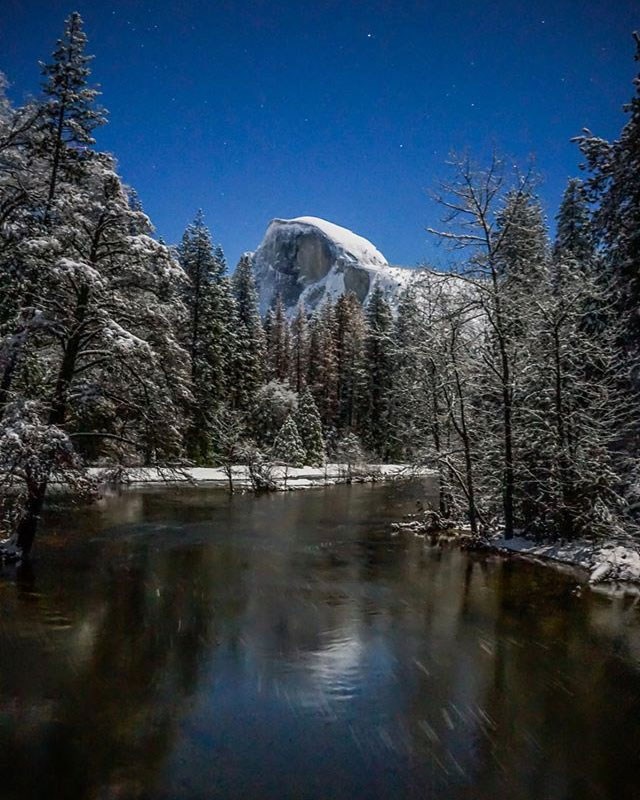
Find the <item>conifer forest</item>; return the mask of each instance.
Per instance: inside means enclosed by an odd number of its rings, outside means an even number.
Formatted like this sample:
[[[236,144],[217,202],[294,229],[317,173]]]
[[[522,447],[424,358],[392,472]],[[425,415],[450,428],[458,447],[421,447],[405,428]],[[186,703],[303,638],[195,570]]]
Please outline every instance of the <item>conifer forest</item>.
[[[95,150],[93,132],[107,121],[93,78],[82,18],[70,14],[55,50],[43,67],[41,95],[17,108],[4,97],[0,109],[0,234],[1,306],[0,455],[4,524],[25,553],[30,551],[50,481],[63,479],[75,497],[85,498],[97,489],[86,467],[212,465],[223,463],[230,447],[237,462],[274,459],[290,465],[321,464],[347,445],[372,463],[403,462],[428,466],[438,474],[440,514],[466,522],[474,534],[497,527],[544,537],[612,536],[635,530],[638,486],[639,212],[640,95],[632,95],[626,108],[627,120],[616,141],[606,141],[586,132],[575,138],[584,158],[585,175],[568,180],[551,240],[532,171],[513,168],[498,157],[480,166],[466,156],[452,160],[449,181],[438,189],[444,219],[430,230],[452,246],[451,271],[438,273],[425,266],[392,303],[377,283],[363,305],[352,291],[326,300],[311,311],[302,302],[289,314],[278,294],[261,317],[250,253],[232,270],[200,210],[175,247],[157,239],[133,188],[122,183],[114,156]]]

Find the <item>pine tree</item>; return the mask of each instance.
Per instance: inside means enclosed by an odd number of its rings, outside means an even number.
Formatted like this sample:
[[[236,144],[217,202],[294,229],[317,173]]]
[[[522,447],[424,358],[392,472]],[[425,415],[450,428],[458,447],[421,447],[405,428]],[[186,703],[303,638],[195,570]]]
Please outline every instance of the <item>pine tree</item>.
[[[234,334],[229,324],[234,318],[228,282],[224,278],[225,262],[221,247],[213,245],[211,235],[204,222],[204,215],[199,211],[194,221],[185,231],[178,252],[180,263],[188,278],[184,291],[184,298],[189,314],[189,326],[184,344],[190,355],[191,378],[195,402],[188,438],[187,449],[190,457],[202,463],[206,461],[211,435],[212,415],[217,404],[225,400],[231,357],[229,350],[229,340]]]
[[[364,404],[368,387],[365,360],[366,326],[362,307],[353,291],[341,296],[337,302],[335,311],[336,319],[337,400],[337,422],[339,429],[356,428],[362,420]]]
[[[290,361],[290,347],[289,328],[281,294],[278,293],[272,308],[268,310],[264,325],[267,354],[267,370],[269,378],[283,382],[288,378]]]
[[[306,453],[305,464],[312,466],[321,466],[325,460],[325,444],[322,429],[322,422],[315,401],[308,387],[301,396],[295,418],[297,428]]]
[[[573,178],[568,181],[556,219],[556,235],[554,247],[554,257],[557,259],[569,256],[573,258],[585,268],[592,263],[595,252],[595,246],[591,218],[587,196],[584,184],[578,179]]]
[[[250,409],[256,394],[264,379],[265,354],[266,350],[264,332],[258,309],[258,299],[250,256],[243,256],[240,260],[232,279],[233,292],[236,304],[237,322],[237,345],[235,350],[232,389],[233,407],[245,413]]]
[[[527,432],[531,399],[524,390],[523,376],[527,376],[529,349],[525,343],[529,342],[539,314],[535,300],[541,286],[547,285],[550,273],[550,248],[542,208],[530,185],[521,181],[506,193],[502,209],[497,213],[493,252],[498,280],[492,297],[490,310],[494,319],[500,318],[500,329],[491,336],[485,361],[493,366],[484,379],[487,403],[487,415],[491,415],[491,405],[504,423],[508,408],[509,425],[502,428],[505,470],[509,477],[511,504],[515,524],[521,525],[530,514],[529,503],[534,491],[537,450]],[[495,461],[497,455],[487,449],[486,454]],[[508,448],[505,433],[507,429],[509,437]],[[497,381],[492,378],[501,375]]]
[[[252,410],[250,427],[254,437],[259,445],[263,447],[270,447],[287,417],[296,413],[298,406],[298,396],[290,387],[288,383],[272,380],[260,387],[257,392]]]
[[[335,452],[335,457],[338,463],[342,465],[346,465],[346,477],[347,483],[351,483],[353,476],[353,467],[364,462],[365,458],[364,450],[358,436],[352,432],[348,432],[339,439],[336,445]]]
[[[519,414],[521,429],[517,473],[520,488],[522,525],[530,532],[547,536],[551,533],[561,537],[591,536],[613,530],[624,506],[617,494],[621,485],[619,438],[628,414],[627,401],[621,389],[621,366],[616,347],[617,328],[609,323],[594,330],[585,325],[585,307],[605,308],[607,296],[594,273],[584,269],[583,262],[564,254],[561,265],[562,281],[560,288],[552,279],[538,286],[536,302],[539,313],[533,318],[528,337],[522,344],[527,353],[527,363],[521,381],[521,390],[526,399]]]
[[[88,154],[87,147],[95,143],[92,130],[105,123],[105,111],[94,104],[99,93],[96,89],[89,87],[87,81],[90,75],[89,63],[93,58],[85,54],[86,36],[83,30],[83,20],[75,11],[65,20],[65,30],[54,51],[51,63],[41,65],[45,80],[43,90],[46,97],[42,118],[42,146],[50,160],[50,168],[46,197],[46,215],[50,213],[59,180],[73,180],[77,175],[77,170]]]
[[[549,266],[549,257],[548,236],[541,204],[529,186],[519,185],[507,192],[504,201],[503,207],[496,216],[496,227],[494,239],[496,270],[501,281],[503,292],[514,294],[533,292],[540,281],[546,279]]]
[[[393,421],[393,452],[402,460],[416,460],[425,450],[429,436],[429,415],[432,386],[429,362],[434,356],[431,330],[424,324],[425,309],[421,308],[420,301],[426,307],[427,302],[422,291],[419,302],[417,295],[420,288],[410,287],[403,291],[399,298],[397,318],[394,326],[392,340],[393,368],[391,404],[391,414]],[[426,348],[427,340],[431,346]]]
[[[299,303],[290,327],[290,383],[297,393],[301,394],[306,386],[309,367],[309,335],[306,311],[303,304]]]
[[[368,380],[368,392],[366,414],[366,442],[379,458],[387,461],[391,447],[391,401],[393,368],[392,337],[393,321],[391,310],[380,285],[376,283],[370,295],[366,310],[367,332],[365,347],[365,355]]]
[[[0,339],[16,328],[21,302],[26,292],[26,278],[21,262],[21,250],[31,233],[32,225],[30,210],[32,197],[38,187],[37,174],[29,154],[38,112],[32,105],[18,110],[12,107],[5,95],[6,83],[4,77],[0,72],[0,287]],[[0,376],[2,375],[3,347],[0,351]],[[0,410],[3,404],[0,397]]]
[[[20,145],[23,168],[21,175],[13,174],[14,189],[25,206],[22,210],[24,228],[13,225],[14,235],[20,243],[13,256],[14,271],[21,277],[13,286],[18,307],[10,324],[13,331],[0,356],[0,419],[6,409],[15,375],[24,356],[32,328],[37,326],[37,307],[43,288],[41,282],[42,261],[46,258],[44,243],[48,241],[49,258],[57,256],[58,244],[49,231],[50,217],[56,209],[61,181],[71,186],[79,182],[84,170],[94,157],[90,147],[94,142],[91,132],[105,121],[105,112],[94,104],[98,92],[88,86],[90,56],[85,55],[86,37],[82,29],[82,18],[75,12],[65,21],[65,31],[53,54],[51,63],[42,67],[45,80],[43,87],[45,101],[19,116],[4,144]],[[13,209],[16,197],[9,199],[8,209]],[[59,213],[63,218],[66,210],[62,201]],[[38,243],[36,258],[33,251],[32,240]]]
[[[100,441],[121,459],[140,457],[149,464],[156,460],[167,463],[180,454],[183,433],[182,421],[189,394],[184,364],[187,357],[173,336],[184,309],[177,294],[181,271],[168,250],[149,237],[149,222],[143,214],[130,210],[127,193],[106,156],[100,156],[87,165],[81,192],[68,184],[58,190],[64,194],[65,218],[50,221],[61,251],[56,260],[42,259],[43,296],[37,334],[30,338],[28,366],[37,368],[43,377],[31,386],[28,375],[19,379],[22,392],[35,392],[41,408],[41,423],[46,429],[64,431],[78,449],[85,440]],[[44,452],[37,483],[29,485],[24,510],[18,529],[18,543],[26,554],[31,549],[54,461]],[[132,225],[147,232],[131,236]],[[96,420],[103,421],[107,429],[93,427]]]
[[[297,428],[294,418],[290,414],[285,421],[277,436],[273,446],[273,456],[275,460],[279,461],[288,466],[301,467],[305,464],[306,451]]]
[[[337,367],[335,311],[328,299],[316,312],[312,319],[309,349],[309,361],[308,384],[313,394],[321,416],[325,430],[333,428],[336,423],[337,395]]]
[[[629,116],[618,139],[612,142],[594,136],[588,131],[576,139],[586,159],[586,166],[591,174],[586,184],[590,197],[596,204],[593,220],[594,229],[599,243],[603,250],[603,261],[617,298],[618,315],[624,319],[625,345],[635,356],[640,350],[640,315],[636,312],[640,304],[640,72],[634,80],[635,95],[623,108]],[[635,60],[640,62],[640,34],[634,33],[636,48]]]

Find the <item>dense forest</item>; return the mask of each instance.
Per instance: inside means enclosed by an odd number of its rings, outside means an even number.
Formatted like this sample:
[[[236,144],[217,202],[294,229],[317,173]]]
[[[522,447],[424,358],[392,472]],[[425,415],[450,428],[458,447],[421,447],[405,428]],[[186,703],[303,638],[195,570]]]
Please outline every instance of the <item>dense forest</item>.
[[[575,140],[585,159],[585,178],[568,181],[551,240],[536,189],[536,175],[511,169],[498,156],[484,168],[467,157],[453,159],[450,182],[439,191],[444,223],[431,231],[453,247],[451,272],[437,273],[425,268],[395,304],[376,286],[364,308],[353,293],[323,304],[312,314],[301,304],[289,319],[280,297],[261,319],[250,255],[242,258],[232,273],[199,212],[176,248],[158,240],[134,190],[123,184],[113,156],[96,150],[93,133],[107,119],[92,84],[81,17],[72,13],[43,75],[41,96],[17,108],[0,92],[0,526],[28,555],[50,483],[62,482],[76,499],[89,498],[97,489],[86,467],[179,466],[242,463],[322,464],[325,460],[416,463],[437,473],[441,517],[466,521],[474,534],[495,529],[545,537],[614,536],[633,532],[637,513],[638,359],[640,339],[640,77],[619,138],[611,143],[586,132]]]

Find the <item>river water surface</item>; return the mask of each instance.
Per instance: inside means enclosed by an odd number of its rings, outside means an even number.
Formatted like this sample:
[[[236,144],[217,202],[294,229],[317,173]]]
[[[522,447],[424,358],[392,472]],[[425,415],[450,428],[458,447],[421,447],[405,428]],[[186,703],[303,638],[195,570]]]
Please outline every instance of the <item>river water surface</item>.
[[[382,484],[230,498],[218,490],[188,488],[131,490],[85,510],[50,510],[32,569],[16,575],[7,569],[0,581],[0,799],[25,800],[263,798],[277,800],[391,798],[579,800],[640,797],[640,609],[631,598],[615,598],[578,589],[577,576],[530,563],[427,546],[418,538],[390,535],[390,522],[413,509],[426,486]]]

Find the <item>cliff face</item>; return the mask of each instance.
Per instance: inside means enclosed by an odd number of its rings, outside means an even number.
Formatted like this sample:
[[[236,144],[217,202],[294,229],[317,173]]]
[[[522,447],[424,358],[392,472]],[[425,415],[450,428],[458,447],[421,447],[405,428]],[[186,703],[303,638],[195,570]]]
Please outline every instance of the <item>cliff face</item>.
[[[415,275],[415,271],[391,266],[371,242],[344,228],[321,219],[312,217],[302,217],[289,220],[274,219],[268,227],[264,239],[254,255],[254,266],[262,313],[266,312],[277,293],[281,293],[286,308],[291,312],[301,300],[310,311],[327,298],[333,299],[352,290],[364,304],[375,281],[379,281],[392,302]]]

